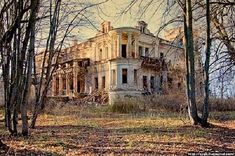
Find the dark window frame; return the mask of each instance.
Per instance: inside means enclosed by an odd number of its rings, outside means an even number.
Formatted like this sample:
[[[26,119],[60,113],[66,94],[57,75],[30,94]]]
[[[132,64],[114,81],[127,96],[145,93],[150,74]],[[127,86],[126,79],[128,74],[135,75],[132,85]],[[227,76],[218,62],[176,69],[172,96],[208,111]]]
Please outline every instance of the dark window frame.
[[[127,84],[128,82],[128,69],[127,68],[123,68],[122,71],[122,84]]]
[[[121,55],[123,58],[127,58],[127,45],[126,44],[122,44],[122,50]]]
[[[95,89],[98,89],[99,88],[98,77],[95,77],[94,80],[95,85]]]
[[[103,76],[102,79],[102,89],[105,89],[106,84],[105,80],[106,82],[105,76]]]

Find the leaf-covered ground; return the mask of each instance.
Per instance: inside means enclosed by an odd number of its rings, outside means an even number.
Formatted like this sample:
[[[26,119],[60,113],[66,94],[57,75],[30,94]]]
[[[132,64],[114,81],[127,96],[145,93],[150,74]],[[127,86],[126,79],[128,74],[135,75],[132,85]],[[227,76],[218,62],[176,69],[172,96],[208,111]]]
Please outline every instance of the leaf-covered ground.
[[[210,115],[210,122],[214,125],[210,128],[202,128],[198,126],[191,126],[186,115],[161,111],[156,113],[128,114],[119,114],[107,112],[105,107],[91,108],[81,108],[77,106],[66,106],[55,108],[39,116],[37,129],[30,129],[30,136],[26,138],[21,136],[15,137],[9,136],[4,127],[3,118],[3,114],[1,111],[0,133],[3,144],[0,147],[0,155],[29,155],[112,155],[162,155],[181,155],[190,152],[233,152],[235,155],[235,112],[215,112]]]

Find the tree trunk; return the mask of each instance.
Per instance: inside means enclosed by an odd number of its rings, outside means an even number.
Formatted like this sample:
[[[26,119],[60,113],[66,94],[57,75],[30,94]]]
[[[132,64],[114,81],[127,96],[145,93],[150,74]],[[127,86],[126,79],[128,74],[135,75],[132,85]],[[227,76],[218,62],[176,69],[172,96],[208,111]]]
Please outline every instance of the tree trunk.
[[[184,27],[185,32],[185,36],[186,44],[185,48],[186,52],[186,64],[188,68],[187,73],[187,80],[188,106],[188,111],[190,119],[193,125],[199,124],[198,123],[199,117],[198,117],[196,104],[195,91],[195,74],[194,55],[194,48],[193,37],[192,14],[192,9],[191,0],[186,0],[185,3],[185,9],[184,7],[185,15],[185,25],[184,23],[185,29]]]
[[[206,51],[205,68],[205,93],[203,109],[202,120],[202,126],[203,126],[207,127],[208,125],[207,118],[208,120],[209,112],[209,75],[210,59],[210,53],[211,55],[210,48],[211,44],[210,33],[210,7],[209,0],[206,0],[206,20],[207,28],[206,45]]]
[[[25,82],[24,93],[21,110],[22,112],[22,134],[24,135],[28,135],[28,127],[27,110],[27,104],[29,95],[29,91],[32,79],[32,73],[33,63],[35,51],[35,46],[34,48],[35,40],[35,28],[37,11],[38,11],[39,0],[31,0],[31,5],[32,5],[31,15],[29,20],[30,38],[30,43],[28,53],[28,64],[27,77]]]
[[[50,25],[50,29],[47,41],[46,48],[43,59],[41,75],[40,77],[38,89],[35,89],[39,92],[37,93],[36,94],[36,101],[34,106],[33,115],[31,121],[31,128],[35,128],[37,118],[40,111],[41,110],[44,108],[44,104],[45,100],[49,87],[52,77],[53,69],[51,69],[52,67],[52,60],[55,53],[54,50],[57,33],[58,24],[58,20],[60,12],[60,7],[61,1],[57,1],[55,5],[55,8],[53,12],[53,16],[51,19]],[[47,67],[45,67],[46,61],[47,63]],[[44,78],[44,73],[45,75],[45,81]],[[52,3],[49,4],[52,5]]]

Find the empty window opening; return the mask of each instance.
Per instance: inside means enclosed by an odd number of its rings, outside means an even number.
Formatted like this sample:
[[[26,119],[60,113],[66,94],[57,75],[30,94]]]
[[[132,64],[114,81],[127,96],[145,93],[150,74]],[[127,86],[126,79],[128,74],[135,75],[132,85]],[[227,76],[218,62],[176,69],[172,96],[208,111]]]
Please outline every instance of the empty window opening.
[[[143,56],[143,47],[141,46],[139,46],[139,56]]]
[[[122,83],[127,83],[127,69],[122,69]]]
[[[160,55],[160,59],[163,59],[164,55],[161,51]]]
[[[82,79],[78,78],[77,85],[77,92],[79,93],[83,93],[85,90],[85,83],[84,79]],[[78,77],[79,77],[79,76],[78,75]]]
[[[122,57],[126,58],[127,56],[126,45],[124,44],[122,44]]]
[[[95,89],[98,89],[98,77],[95,77],[94,82],[95,80]]]
[[[144,90],[148,90],[147,76],[143,76],[143,88]]]
[[[154,90],[155,86],[155,78],[156,77],[152,76],[150,78],[150,86],[151,90]]]
[[[149,48],[145,48],[145,56],[149,56]]]
[[[78,80],[77,83],[77,92],[80,93],[81,92],[81,88],[80,90],[81,86],[80,80]]]
[[[159,89],[162,90],[163,84],[163,76],[161,74],[160,79],[160,85]]]
[[[102,79],[102,87],[104,90],[105,86],[105,76],[103,76]]]

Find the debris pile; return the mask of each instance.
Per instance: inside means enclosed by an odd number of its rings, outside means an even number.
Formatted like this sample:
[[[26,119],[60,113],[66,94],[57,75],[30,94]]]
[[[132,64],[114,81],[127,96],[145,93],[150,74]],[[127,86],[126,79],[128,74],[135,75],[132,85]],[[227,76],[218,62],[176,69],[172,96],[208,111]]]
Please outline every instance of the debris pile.
[[[162,65],[162,61],[158,59],[147,57],[142,57],[144,56],[141,57],[143,61],[142,62],[141,66],[144,67],[151,68],[157,71],[160,71]]]
[[[104,91],[95,91],[85,97],[78,100],[76,100],[77,104],[81,105],[86,104],[93,103],[100,104],[104,104],[108,102],[108,93]]]
[[[9,147],[0,140],[0,155],[4,155],[8,152],[9,148]]]

